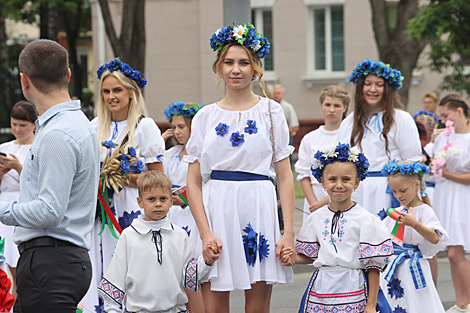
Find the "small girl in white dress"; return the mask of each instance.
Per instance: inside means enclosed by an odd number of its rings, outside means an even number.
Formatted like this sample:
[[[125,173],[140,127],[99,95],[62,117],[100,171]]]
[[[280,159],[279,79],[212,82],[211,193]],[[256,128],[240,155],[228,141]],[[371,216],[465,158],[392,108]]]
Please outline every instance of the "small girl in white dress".
[[[433,257],[436,253],[444,248],[449,238],[430,205],[423,179],[423,176],[429,172],[429,168],[425,165],[414,162],[403,161],[399,162],[392,161],[385,165],[382,171],[384,176],[388,176],[389,185],[395,196],[400,202],[400,207],[395,210],[400,214],[398,222],[387,215],[383,221],[391,233],[396,225],[404,225],[403,247],[393,242],[394,254],[387,269],[381,276],[381,287],[385,292],[388,301],[394,310],[400,312],[445,312],[433,281],[429,263],[427,259]]]
[[[310,168],[313,155],[324,146],[337,143],[336,138],[341,122],[345,117],[351,99],[346,90],[340,86],[331,85],[324,89],[319,96],[322,112],[325,118],[325,125],[305,135],[301,141],[298,154],[298,160],[295,164],[295,171],[298,173],[297,180],[301,182],[302,189],[305,195],[303,221],[305,221],[311,213],[328,203],[328,195],[313,176]]]
[[[391,195],[386,178],[381,173],[382,166],[392,160],[410,159],[421,154],[421,146],[416,125],[411,115],[403,110],[397,92],[402,86],[402,77],[400,71],[393,69],[381,62],[375,62],[369,59],[358,64],[348,79],[357,85],[354,99],[355,109],[341,124],[337,138],[339,142],[349,143],[353,146],[357,144],[370,161],[369,178],[357,189],[357,202],[370,212],[376,215],[382,208],[386,210],[391,207]]]
[[[325,313],[330,312],[369,313],[379,311],[383,313],[392,311],[379,288],[380,272],[386,267],[387,259],[394,252],[389,233],[378,217],[370,213],[358,204],[351,200],[351,194],[367,176],[368,160],[357,147],[350,148],[348,144],[329,145],[316,153],[314,163],[312,163],[312,173],[327,191],[330,198],[330,203],[312,213],[303,225],[298,236],[295,249],[297,256],[297,264],[312,264],[318,269],[313,275],[302,299],[299,313]],[[286,260],[294,251],[287,248],[281,251],[281,258]]]
[[[468,122],[470,115],[467,103],[458,95],[452,94],[443,98],[439,104],[439,110],[443,122],[452,121],[455,131],[447,135],[445,131],[436,138],[433,148],[434,158],[438,152],[442,153],[449,145],[460,153],[456,156],[447,156],[441,178],[435,177],[435,191],[433,201],[433,206],[437,216],[446,230],[448,230],[450,239],[447,244],[447,251],[450,262],[452,276],[456,297],[456,304],[447,312],[470,312],[470,264],[465,257],[465,253],[470,253],[470,214],[467,213],[470,200],[470,126]]]
[[[177,190],[186,186],[188,167],[186,145],[190,137],[192,120],[195,115],[203,106],[192,104],[186,104],[182,102],[173,102],[164,112],[167,120],[171,123],[172,135],[171,139],[175,145],[171,148],[165,151],[163,164],[165,173],[171,181],[173,190]],[[175,195],[173,205],[169,211],[168,216],[170,222],[184,229],[187,233],[192,247],[195,253],[194,257],[199,257],[202,253],[202,245],[196,223],[186,202],[181,198]],[[188,308],[193,313],[204,312],[204,308],[201,293],[197,293],[189,289],[185,289],[187,295],[189,300]]]

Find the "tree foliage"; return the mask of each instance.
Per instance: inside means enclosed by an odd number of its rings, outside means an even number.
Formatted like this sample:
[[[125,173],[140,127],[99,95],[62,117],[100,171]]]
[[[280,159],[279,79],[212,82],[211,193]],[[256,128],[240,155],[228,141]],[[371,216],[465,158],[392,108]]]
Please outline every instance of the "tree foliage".
[[[422,7],[416,17],[408,22],[408,31],[415,38],[419,40],[426,39],[430,41],[429,64],[426,65],[432,70],[441,73],[443,72],[447,74],[444,78],[441,87],[444,90],[464,91],[470,96],[470,71],[465,69],[465,65],[470,65],[470,1],[466,0],[430,0],[429,4]]]
[[[427,40],[419,40],[408,35],[407,30],[407,24],[409,20],[415,17],[419,10],[418,0],[400,0],[398,3],[381,0],[370,0],[372,15],[372,22],[380,60],[394,68],[399,69],[404,77],[403,87],[398,91],[406,107],[408,102],[409,88],[411,84],[412,72],[417,65],[418,58],[427,43]],[[389,11],[392,5],[396,5],[396,21],[391,21]]]

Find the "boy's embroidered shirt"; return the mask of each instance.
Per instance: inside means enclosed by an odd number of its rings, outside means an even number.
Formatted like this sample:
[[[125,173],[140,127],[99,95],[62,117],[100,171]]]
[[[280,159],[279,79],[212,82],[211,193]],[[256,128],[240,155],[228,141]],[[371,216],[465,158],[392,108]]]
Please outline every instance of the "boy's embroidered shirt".
[[[378,218],[374,216],[357,204],[345,211],[336,213],[325,206],[311,214],[302,227],[297,239],[296,248],[296,253],[301,253],[315,260],[314,267],[329,266],[340,266],[348,268],[367,269],[372,267],[381,269],[385,268],[388,257],[393,254],[393,250],[389,232],[383,223]]]
[[[116,247],[115,253],[108,269],[98,288],[99,292],[105,300],[107,312],[121,312],[120,307],[121,303],[129,311],[153,311],[174,313],[186,310],[185,304],[188,300],[183,287],[199,290],[199,281],[208,271],[210,267],[204,263],[202,256],[197,260],[192,257],[193,252],[186,232],[177,226],[170,223],[168,218],[163,219],[159,230],[138,218],[132,222],[131,226],[124,230]],[[156,245],[153,239],[153,233],[158,231],[161,235],[161,264],[160,264]]]

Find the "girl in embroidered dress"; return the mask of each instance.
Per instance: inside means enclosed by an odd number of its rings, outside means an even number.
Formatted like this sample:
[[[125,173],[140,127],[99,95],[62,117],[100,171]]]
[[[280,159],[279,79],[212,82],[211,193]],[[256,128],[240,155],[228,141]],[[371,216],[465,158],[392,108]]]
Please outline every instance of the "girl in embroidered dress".
[[[402,77],[400,72],[381,62],[375,62],[369,59],[358,64],[348,80],[356,84],[355,101],[355,110],[342,122],[338,134],[338,142],[346,142],[352,145],[358,145],[370,161],[369,179],[364,182],[357,190],[357,202],[370,212],[376,214],[382,209],[386,210],[391,207],[391,192],[387,188],[387,180],[380,172],[383,165],[392,160],[410,159],[421,154],[421,147],[418,132],[414,121],[410,114],[402,110],[402,106],[396,91],[402,87]]]
[[[350,148],[348,144],[332,144],[317,152],[312,167],[312,174],[328,192],[330,203],[312,213],[303,225],[298,236],[295,248],[298,264],[312,264],[318,269],[313,275],[302,300],[299,312],[349,312],[354,313],[379,311],[383,313],[391,311],[382,293],[379,293],[379,272],[385,268],[387,259],[393,252],[390,236],[386,228],[377,217],[367,211],[351,199],[351,195],[358,187],[361,180],[367,178],[368,160],[357,147]],[[284,262],[295,252],[287,247],[280,252]]]
[[[291,267],[282,266],[277,249],[294,246],[294,198],[293,179],[288,156],[294,150],[289,145],[288,127],[280,105],[274,101],[255,95],[251,89],[251,81],[259,78],[262,86],[262,60],[269,51],[269,42],[258,33],[250,23],[237,26],[228,26],[214,34],[211,39],[212,48],[219,51],[212,69],[226,85],[226,94],[222,101],[203,107],[193,119],[191,137],[186,147],[189,161],[187,185],[189,203],[202,240],[203,256],[207,263],[219,259],[211,268],[208,278],[202,284],[205,312],[229,312],[230,290],[240,289],[245,290],[245,312],[269,312],[272,284],[292,282],[293,273]],[[280,235],[275,188],[269,179],[277,176],[284,219],[284,235]],[[211,241],[217,244],[216,254],[210,247]],[[293,257],[286,261],[286,265],[294,263]]]
[[[389,267],[382,275],[381,286],[386,292],[387,299],[393,309],[399,312],[445,312],[433,281],[430,266],[427,259],[433,257],[440,250],[444,248],[449,238],[434,212],[426,192],[423,176],[429,172],[429,168],[425,165],[414,162],[404,161],[398,162],[392,161],[383,167],[382,172],[387,177],[391,189],[394,195],[400,202],[400,207],[395,210],[399,214],[397,222],[385,213],[384,222],[390,232],[393,232],[394,228],[401,226],[404,230],[401,245],[394,243],[394,256],[391,257]]]
[[[173,141],[174,146],[164,152],[164,173],[168,176],[172,183],[172,188],[177,192],[182,188],[186,188],[186,184],[188,167],[188,162],[184,162],[188,154],[186,150],[186,145],[190,137],[192,120],[196,113],[203,107],[195,104],[186,104],[182,102],[174,102],[167,107],[164,112],[167,120],[171,123],[172,135],[169,139]],[[202,253],[202,243],[199,237],[198,229],[184,196],[181,197],[175,196],[173,203],[168,215],[169,220],[174,224],[179,226],[187,232],[190,241],[195,253],[194,257],[199,257]],[[204,312],[203,302],[201,293],[197,293],[189,289],[185,289],[189,299],[188,310],[192,313]]]
[[[100,97],[96,112],[97,118],[91,121],[92,125],[97,132],[99,141],[102,145],[101,150],[101,163],[119,147],[134,148],[138,160],[135,164],[130,166],[130,176],[129,185],[120,190],[119,195],[108,188],[109,206],[115,220],[123,230],[131,224],[133,220],[141,214],[141,208],[137,205],[136,200],[138,193],[136,182],[140,172],[146,172],[152,170],[163,172],[163,163],[164,143],[159,129],[152,118],[145,117],[146,113],[146,107],[141,90],[146,85],[147,81],[140,72],[132,69],[128,64],[116,59],[100,67],[98,71],[98,79],[100,79]],[[97,216],[92,234],[92,242],[90,252],[93,268],[93,276],[91,286],[82,303],[89,308],[102,307],[102,300],[98,298],[97,287],[110,262],[118,240],[107,227],[111,227],[109,220],[106,227],[101,221],[106,216]],[[119,236],[118,230],[114,228],[114,233]],[[108,150],[104,145],[111,146]],[[102,226],[106,228],[102,232]]]
[[[301,141],[298,156],[298,160],[295,165],[295,169],[298,174],[297,178],[301,183],[302,189],[305,195],[303,220],[305,221],[311,213],[328,203],[328,195],[317,181],[312,175],[310,167],[313,155],[320,149],[329,144],[336,142],[336,138],[341,121],[346,117],[346,113],[350,102],[350,97],[345,89],[339,86],[331,85],[324,89],[319,96],[322,112],[325,118],[325,125],[305,135]]]
[[[452,94],[443,98],[439,104],[439,111],[444,123],[453,122],[453,126],[448,128],[436,138],[433,149],[434,158],[441,158],[445,154],[445,163],[442,167],[442,178],[434,173],[436,186],[433,201],[435,211],[444,228],[448,230],[450,238],[447,244],[447,251],[450,262],[452,278],[456,295],[456,304],[447,312],[470,312],[470,265],[464,254],[470,252],[470,216],[467,209],[470,198],[470,129],[468,121],[470,115],[467,103],[458,95]],[[452,127],[456,131],[451,131]]]

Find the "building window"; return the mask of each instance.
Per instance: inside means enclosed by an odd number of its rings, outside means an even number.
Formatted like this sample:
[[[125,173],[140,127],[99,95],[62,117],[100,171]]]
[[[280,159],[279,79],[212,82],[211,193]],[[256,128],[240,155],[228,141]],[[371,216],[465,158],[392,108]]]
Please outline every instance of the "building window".
[[[260,33],[267,38],[271,45],[270,52],[264,59],[264,71],[274,71],[274,64],[273,60],[274,52],[273,31],[272,14],[272,10],[269,8],[260,8],[258,9],[253,9],[251,13],[252,13],[252,23],[255,27],[258,33]]]
[[[309,41],[310,45],[309,62],[309,73],[324,72],[322,73],[341,72],[345,70],[344,35],[343,6],[327,6],[317,7],[313,6],[310,10],[310,19],[311,29],[308,33],[312,35]]]

